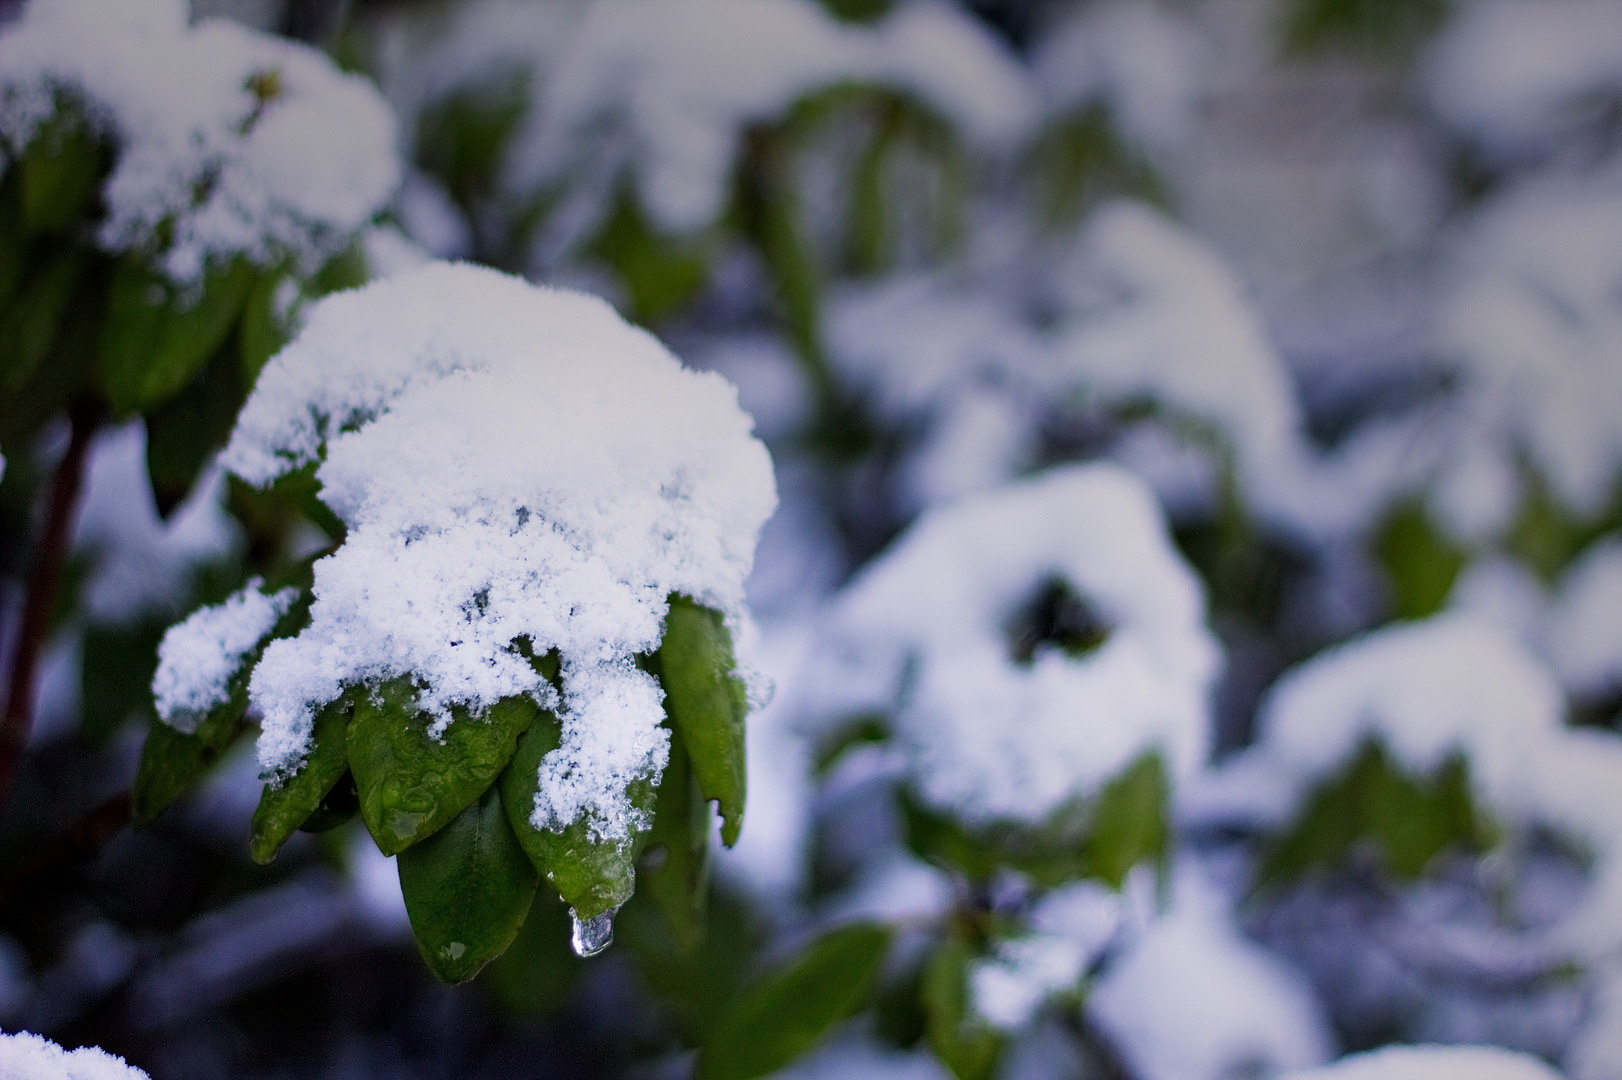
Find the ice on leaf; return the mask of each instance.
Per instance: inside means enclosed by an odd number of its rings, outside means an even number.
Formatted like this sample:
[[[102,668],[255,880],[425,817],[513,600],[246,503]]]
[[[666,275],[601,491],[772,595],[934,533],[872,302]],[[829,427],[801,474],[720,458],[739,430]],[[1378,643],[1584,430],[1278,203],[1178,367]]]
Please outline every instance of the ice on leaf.
[[[380,95],[364,79],[342,73],[324,56],[308,46],[211,18],[189,25],[186,0],[34,0],[0,39],[0,160],[19,154],[63,102],[69,103],[117,149],[116,161],[102,193],[107,212],[98,240],[110,252],[157,252],[159,268],[178,283],[196,282],[210,258],[243,255],[263,266],[291,255],[307,271],[337,252],[383,207],[399,180],[393,119]]]
[[[598,837],[623,838],[640,820],[624,794],[632,780],[659,776],[669,750],[658,683],[633,660],[659,646],[669,595],[680,592],[720,611],[737,628],[757,535],[776,502],[770,459],[725,379],[685,369],[663,346],[593,296],[538,287],[473,265],[436,263],[316,304],[300,337],[267,364],[221,460],[235,475],[259,485],[316,460],[322,498],[349,528],[341,550],[316,563],[310,625],[295,637],[271,642],[253,674],[249,699],[263,716],[259,755],[267,770],[287,770],[304,755],[314,711],[349,686],[409,677],[436,736],[450,723],[453,704],[479,715],[505,697],[526,694],[560,709],[562,744],[543,759],[535,824],[560,829],[585,815]],[[556,649],[562,661],[562,700],[519,650],[521,641],[537,656]]]

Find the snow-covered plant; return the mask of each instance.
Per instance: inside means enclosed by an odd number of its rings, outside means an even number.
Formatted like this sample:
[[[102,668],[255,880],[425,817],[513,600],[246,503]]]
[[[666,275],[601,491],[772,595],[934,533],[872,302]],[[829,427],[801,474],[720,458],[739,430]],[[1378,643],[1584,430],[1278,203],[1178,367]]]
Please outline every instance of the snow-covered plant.
[[[391,117],[375,89],[307,47],[218,20],[189,25],[184,0],[35,0],[0,40],[0,160],[6,167],[7,312],[32,321],[7,331],[25,351],[8,372],[7,401],[51,389],[54,403],[89,381],[118,413],[150,412],[177,396],[236,335],[249,377],[271,350],[292,295],[286,281],[302,281],[347,249],[386,202],[398,179]],[[90,331],[70,332],[62,314],[71,309]],[[56,367],[82,374],[63,379]]]
[[[1562,694],[1552,673],[1497,628],[1472,616],[1448,613],[1426,621],[1386,628],[1321,654],[1279,679],[1260,708],[1257,744],[1223,767],[1228,821],[1258,829],[1263,837],[1255,877],[1261,893],[1310,897],[1276,918],[1274,932],[1300,949],[1302,929],[1338,919],[1332,895],[1372,881],[1383,896],[1355,927],[1336,926],[1333,935],[1355,933],[1371,939],[1362,952],[1365,989],[1346,988],[1358,1025],[1399,1023],[1412,1036],[1425,1035],[1432,1020],[1423,1010],[1400,1018],[1402,992],[1381,970],[1395,953],[1420,985],[1442,985],[1463,970],[1489,977],[1531,979],[1555,970],[1594,973],[1622,946],[1619,861],[1622,857],[1622,814],[1604,793],[1622,782],[1622,742],[1612,733],[1566,729]],[[1565,882],[1566,901],[1551,907],[1546,893],[1553,881]]]
[[[161,725],[148,742],[136,793],[138,814],[151,815],[172,799],[202,753],[228,742],[246,708],[260,717],[258,754],[268,782],[253,825],[254,858],[267,862],[296,829],[328,827],[358,810],[381,852],[396,856],[412,925],[431,968],[449,982],[468,978],[507,946],[525,917],[538,870],[575,911],[580,951],[601,948],[615,909],[630,896],[643,846],[665,849],[651,882],[682,932],[696,933],[712,800],[718,802],[728,845],[742,826],[747,685],[733,658],[733,638],[747,625],[742,591],[759,529],[776,505],[770,461],[723,379],[687,371],[651,337],[628,326],[595,297],[541,289],[472,265],[437,264],[317,303],[301,335],[266,366],[221,461],[235,475],[259,487],[312,467],[321,499],[345,525],[344,540],[303,585],[271,592],[256,581],[222,605],[201,609],[166,635],[154,687]]]
[[[893,748],[907,843],[915,853],[956,874],[968,905],[940,922],[925,971],[923,1004],[935,1053],[960,1077],[985,1076],[998,1059],[1003,1030],[1018,1029],[1050,998],[1072,993],[1113,932],[1113,896],[1138,864],[1163,865],[1168,855],[1171,786],[1204,762],[1208,723],[1205,701],[1219,655],[1203,623],[1203,591],[1170,544],[1154,499],[1140,481],[1112,465],[1069,467],[930,511],[848,586],[833,610],[805,708],[819,723],[826,762],[875,737]],[[992,897],[1010,890],[1048,897],[1000,911]]]

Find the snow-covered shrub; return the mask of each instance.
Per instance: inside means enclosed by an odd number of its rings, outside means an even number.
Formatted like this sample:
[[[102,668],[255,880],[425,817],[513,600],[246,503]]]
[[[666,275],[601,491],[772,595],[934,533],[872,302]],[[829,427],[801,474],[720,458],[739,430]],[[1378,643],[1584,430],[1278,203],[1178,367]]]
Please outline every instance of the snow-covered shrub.
[[[1067,467],[929,511],[847,587],[832,609],[802,707],[821,736],[824,762],[847,754],[855,743],[880,737],[890,749],[908,846],[957,877],[960,906],[937,920],[922,982],[929,1037],[937,1055],[960,1076],[985,1075],[1000,1054],[1005,1032],[1018,1031],[1050,1002],[1072,996],[1119,926],[1120,890],[1141,864],[1162,865],[1168,856],[1171,787],[1205,760],[1208,722],[1205,700],[1219,656],[1203,622],[1203,591],[1171,546],[1153,498],[1142,483],[1113,465]],[[1000,911],[995,896],[1011,890],[1012,906]]]
[[[541,289],[472,265],[438,264],[317,303],[301,335],[266,366],[221,461],[232,474],[259,487],[311,468],[322,500],[344,524],[344,540],[300,588],[251,583],[224,604],[200,610],[167,634],[153,688],[165,726],[147,743],[137,812],[156,813],[175,793],[173,776],[203,748],[228,740],[245,707],[260,716],[259,761],[270,779],[254,823],[254,856],[265,861],[314,814],[327,823],[357,808],[384,854],[399,854],[402,885],[425,956],[442,978],[467,979],[509,943],[528,907],[536,865],[582,920],[604,926],[633,890],[633,863],[645,842],[667,846],[663,875],[707,851],[709,800],[719,801],[726,843],[736,840],[743,810],[745,681],[733,671],[732,638],[746,627],[743,590],[759,528],[776,504],[769,459],[723,379],[687,371],[649,335],[629,327],[594,297]],[[692,801],[698,850],[669,812],[655,819],[656,800]],[[491,875],[474,897],[456,892],[462,874]]]

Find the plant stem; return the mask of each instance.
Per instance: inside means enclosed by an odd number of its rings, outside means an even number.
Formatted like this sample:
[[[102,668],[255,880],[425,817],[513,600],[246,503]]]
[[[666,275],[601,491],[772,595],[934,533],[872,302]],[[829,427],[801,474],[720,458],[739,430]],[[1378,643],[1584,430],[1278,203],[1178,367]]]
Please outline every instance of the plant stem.
[[[37,670],[53,614],[62,569],[71,540],[73,518],[79,500],[90,443],[102,419],[102,408],[98,402],[82,402],[70,408],[71,438],[53,478],[45,520],[37,544],[12,664],[4,715],[0,719],[0,813],[6,805],[11,782],[31,732],[37,693]]]

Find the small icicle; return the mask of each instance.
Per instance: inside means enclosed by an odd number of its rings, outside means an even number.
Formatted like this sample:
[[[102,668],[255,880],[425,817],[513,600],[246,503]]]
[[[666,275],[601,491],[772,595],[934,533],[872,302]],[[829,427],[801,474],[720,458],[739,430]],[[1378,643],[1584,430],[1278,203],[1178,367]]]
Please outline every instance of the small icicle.
[[[606,950],[613,943],[613,921],[617,907],[582,921],[571,907],[572,932],[571,937],[571,947],[576,955],[583,958],[594,956]]]

